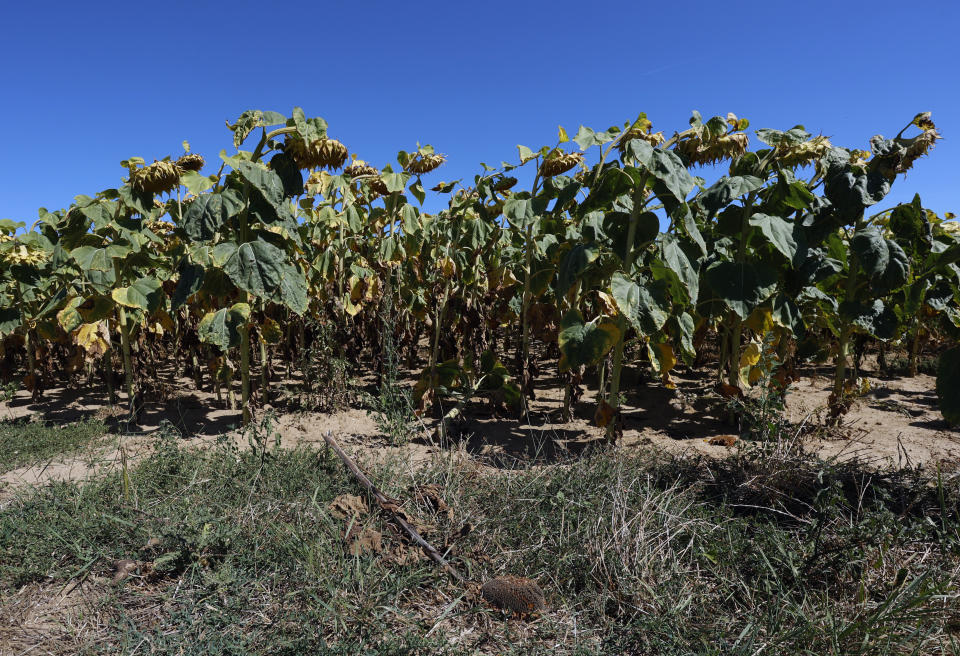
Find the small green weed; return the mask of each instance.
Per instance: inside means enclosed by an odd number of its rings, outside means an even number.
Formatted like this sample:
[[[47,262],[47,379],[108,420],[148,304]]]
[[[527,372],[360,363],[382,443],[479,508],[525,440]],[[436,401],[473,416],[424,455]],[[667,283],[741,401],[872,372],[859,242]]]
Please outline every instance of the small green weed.
[[[41,422],[7,421],[0,422],[0,472],[44,461],[54,457],[73,454],[97,440],[109,431],[102,421],[90,420],[61,426],[55,426]]]

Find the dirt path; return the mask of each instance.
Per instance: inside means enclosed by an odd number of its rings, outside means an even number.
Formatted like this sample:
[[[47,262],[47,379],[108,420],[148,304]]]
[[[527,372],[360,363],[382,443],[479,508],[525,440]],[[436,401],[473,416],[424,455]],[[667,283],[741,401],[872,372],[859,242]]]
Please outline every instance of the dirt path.
[[[604,431],[592,423],[595,400],[591,393],[585,393],[569,422],[560,421],[561,389],[544,380],[526,418],[493,417],[486,407],[475,406],[455,428],[450,444],[438,445],[433,423],[420,424],[412,441],[403,447],[392,446],[370,413],[357,407],[334,413],[297,412],[278,415],[273,430],[280,433],[282,446],[321,445],[324,431],[331,430],[346,448],[363,461],[399,455],[413,467],[449,448],[483,466],[503,468],[544,464],[579,454],[602,439]],[[804,445],[826,458],[860,458],[879,466],[937,466],[950,474],[960,469],[960,431],[949,428],[937,409],[934,378],[926,375],[886,380],[867,375],[871,390],[856,402],[839,429],[804,431]],[[137,433],[116,438],[105,445],[76,455],[9,471],[0,476],[0,505],[21,487],[57,480],[85,480],[120,466],[123,452],[130,464],[148,452],[162,423],[167,422],[190,444],[204,447],[225,433],[243,449],[248,439],[237,428],[239,413],[218,407],[212,394],[190,391],[177,394],[163,404],[149,404]],[[726,447],[709,444],[709,439],[738,432],[737,427],[725,423],[723,406],[710,391],[710,379],[701,372],[677,372],[675,391],[658,384],[636,384],[623,409],[623,448],[636,448],[649,445],[676,452],[723,453]],[[33,404],[23,392],[8,405],[0,403],[0,416],[19,418],[29,417],[58,423],[111,414],[102,395],[55,388],[39,403]],[[813,375],[791,385],[783,415],[792,424],[809,428],[822,425],[830,388],[829,377]]]

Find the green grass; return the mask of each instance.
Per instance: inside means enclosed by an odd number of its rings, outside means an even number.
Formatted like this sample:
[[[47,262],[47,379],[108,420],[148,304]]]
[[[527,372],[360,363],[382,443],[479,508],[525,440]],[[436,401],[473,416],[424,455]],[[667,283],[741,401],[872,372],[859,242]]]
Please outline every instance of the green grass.
[[[39,422],[6,421],[0,422],[0,473],[23,466],[39,463],[61,455],[69,455],[82,449],[107,433],[107,427],[100,421],[91,420],[62,426],[55,426]]]
[[[602,452],[557,466],[496,472],[442,460],[414,475],[399,461],[365,467],[386,493],[408,500],[405,508],[435,545],[450,544],[452,561],[474,582],[505,573],[534,577],[544,587],[551,610],[532,622],[519,621],[480,604],[428,560],[400,565],[386,554],[351,556],[342,539],[347,523],[329,513],[329,503],[338,494],[360,492],[341,464],[326,451],[273,449],[262,432],[243,452],[223,445],[206,452],[191,451],[166,438],[130,474],[127,487],[120,472],[83,485],[57,484],[23,493],[0,511],[0,597],[53,594],[82,582],[88,601],[83,620],[47,639],[43,648],[52,653],[259,654],[623,654],[805,654],[958,654],[960,559],[957,489],[917,471],[870,472],[854,464],[830,465],[771,444],[724,460],[684,459],[653,453]],[[413,499],[409,487],[422,483],[440,484],[453,518]],[[152,562],[154,568],[115,586],[108,582],[113,562],[120,557]],[[389,549],[403,544],[378,515],[365,515],[359,522],[382,532]],[[155,552],[142,549],[152,537],[160,540]],[[33,645],[24,637],[13,653]]]

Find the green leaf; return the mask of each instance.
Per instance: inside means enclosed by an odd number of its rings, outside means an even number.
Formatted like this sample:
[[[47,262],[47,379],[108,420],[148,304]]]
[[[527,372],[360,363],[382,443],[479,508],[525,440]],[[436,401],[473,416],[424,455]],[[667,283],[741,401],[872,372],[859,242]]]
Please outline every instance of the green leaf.
[[[556,290],[559,296],[566,295],[590,265],[599,255],[599,250],[595,244],[577,244],[568,253],[560,264]]]
[[[277,211],[284,200],[284,187],[280,176],[274,171],[266,169],[258,164],[244,161],[239,164],[238,170],[240,174],[259,194],[264,201]]]
[[[854,327],[879,339],[887,340],[896,336],[898,327],[898,320],[894,311],[885,305],[880,299],[872,301],[844,301],[839,304],[839,310],[840,316]]]
[[[666,323],[670,309],[670,303],[666,298],[665,285],[662,281],[651,285],[640,286],[619,271],[612,275],[610,290],[618,309],[638,333],[645,336],[654,335]]]
[[[140,309],[150,313],[159,308],[165,297],[163,293],[161,283],[156,279],[149,277],[144,277],[134,282],[128,287],[122,287],[112,290],[111,296],[116,303],[128,307]]]
[[[307,285],[303,275],[293,266],[287,262],[283,251],[262,239],[241,244],[223,264],[223,269],[236,286],[258,297],[285,305],[301,316],[307,310]]]
[[[677,201],[683,202],[686,197],[695,187],[696,183],[678,156],[671,151],[665,151],[659,148],[655,148],[643,140],[633,139],[627,143],[627,152],[648,170],[655,177],[664,184]]]
[[[418,177],[416,181],[409,186],[409,190],[414,197],[417,199],[421,206],[425,200],[426,196],[425,190]]]
[[[939,361],[936,383],[936,387],[941,413],[950,425],[960,424],[960,347],[954,347],[941,354]]]
[[[596,364],[610,351],[620,338],[621,332],[616,322],[609,317],[601,316],[586,324],[578,310],[570,310],[564,316],[561,322],[561,329],[558,339],[561,355],[559,366],[561,372],[578,367]]]
[[[505,202],[503,212],[504,217],[514,225],[518,227],[524,227],[536,220],[536,215],[534,211],[533,202],[531,199],[511,198]]]
[[[390,193],[398,193],[403,192],[407,183],[411,177],[409,174],[403,173],[387,173],[381,173],[381,178]]]
[[[756,213],[749,218],[749,225],[760,228],[761,232],[772,245],[791,262],[797,250],[797,244],[793,236],[793,224],[780,217]]]
[[[202,342],[212,344],[225,351],[240,344],[241,338],[240,331],[249,318],[250,314],[250,306],[244,303],[238,303],[229,308],[224,308],[217,311],[208,312],[201,321],[197,329],[199,337]]]
[[[764,182],[760,177],[748,176],[735,176],[722,178],[700,194],[697,199],[702,207],[708,212],[708,216],[712,217],[721,209],[725,207],[738,198],[750,192],[755,191],[763,186]]]
[[[746,263],[718,262],[709,267],[704,274],[704,279],[718,297],[742,319],[746,319],[753,310],[772,295],[776,289],[777,283],[776,271],[766,265]]]
[[[22,323],[21,311],[17,308],[11,307],[0,308],[0,336],[5,336],[13,333]]]
[[[198,196],[213,187],[216,182],[209,177],[201,175],[198,171],[184,171],[181,176],[180,181],[187,189],[191,193]]]
[[[185,258],[181,262],[178,268],[179,277],[178,282],[171,300],[171,311],[174,311],[186,303],[190,296],[199,291],[202,286],[205,275],[205,269],[201,265],[192,263]]]
[[[304,182],[303,175],[294,160],[292,156],[287,153],[278,153],[271,158],[270,163],[271,170],[275,172],[281,181],[284,197],[291,198],[304,194]]]
[[[517,147],[521,163],[522,164],[533,159],[538,155],[535,153],[529,148],[525,146],[517,144]]]
[[[661,246],[661,254],[662,262],[682,286],[687,300],[691,303],[696,303],[699,296],[699,274],[674,236],[668,235],[663,238]],[[663,279],[663,275],[658,275],[655,266],[655,274],[658,279]]]
[[[209,241],[216,235],[220,228],[228,222],[231,217],[237,214],[242,210],[243,202],[238,193],[232,190],[226,190],[221,193],[213,193],[201,195],[190,204],[183,216],[182,227],[191,240],[200,241]]]
[[[82,246],[72,250],[70,254],[82,270],[107,271],[113,271],[113,264],[112,259],[104,248],[97,248],[90,246]]]
[[[870,227],[856,233],[850,241],[851,250],[855,253],[862,268],[870,277],[878,276],[886,270],[890,260],[890,254],[886,239],[882,235],[876,228]]]

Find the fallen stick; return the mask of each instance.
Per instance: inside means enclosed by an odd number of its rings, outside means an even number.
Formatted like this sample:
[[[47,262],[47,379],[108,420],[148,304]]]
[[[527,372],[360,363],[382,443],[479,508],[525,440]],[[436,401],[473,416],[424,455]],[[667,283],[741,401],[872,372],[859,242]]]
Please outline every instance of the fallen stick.
[[[361,484],[373,495],[381,509],[389,513],[393,518],[427,554],[459,582],[463,583],[465,580],[455,568],[429,543],[395,510],[397,504],[384,495],[367,477],[342,449],[333,437],[331,432],[327,431],[324,435],[324,440],[334,451]]]

